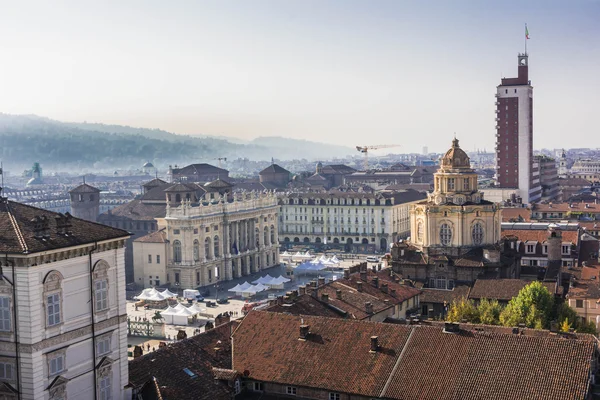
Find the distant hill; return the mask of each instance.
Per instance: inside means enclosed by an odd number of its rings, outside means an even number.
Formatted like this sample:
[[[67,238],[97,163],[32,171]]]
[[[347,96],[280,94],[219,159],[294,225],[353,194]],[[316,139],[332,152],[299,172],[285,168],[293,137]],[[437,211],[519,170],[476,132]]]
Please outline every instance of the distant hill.
[[[235,139],[231,140],[224,137],[181,135],[157,129],[149,129],[97,123],[67,123],[33,115],[9,115],[0,113],[0,159],[11,166],[11,170],[26,169],[34,162],[40,162],[44,167],[52,169],[106,171],[121,168],[137,168],[147,161],[151,161],[161,169],[170,164],[183,165],[194,162],[213,162],[216,157],[236,158],[244,157],[254,160],[268,160],[272,157],[280,159],[330,159],[334,157],[342,157],[352,153],[353,148],[278,137],[261,137],[248,142]]]

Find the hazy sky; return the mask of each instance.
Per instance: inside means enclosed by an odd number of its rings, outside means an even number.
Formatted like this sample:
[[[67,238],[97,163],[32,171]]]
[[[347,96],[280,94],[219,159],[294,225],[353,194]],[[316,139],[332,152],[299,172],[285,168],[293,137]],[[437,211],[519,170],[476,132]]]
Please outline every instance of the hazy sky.
[[[350,145],[375,144],[402,144],[405,151],[419,151],[426,144],[432,152],[446,150],[455,131],[464,148],[494,148],[494,93],[501,77],[517,76],[517,53],[524,49],[524,22],[529,25],[530,78],[534,87],[534,147],[600,147],[598,139],[600,95],[600,0],[531,1],[519,0],[492,1],[349,1],[307,0],[181,1],[3,1],[0,17],[0,113],[37,114],[60,120],[98,122],[164,129],[179,133],[223,135],[249,139],[259,136],[276,135]]]

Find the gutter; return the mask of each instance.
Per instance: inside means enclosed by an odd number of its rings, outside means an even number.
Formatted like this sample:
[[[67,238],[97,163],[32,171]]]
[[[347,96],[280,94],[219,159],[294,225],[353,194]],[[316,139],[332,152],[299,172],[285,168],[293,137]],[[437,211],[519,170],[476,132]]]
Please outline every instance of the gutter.
[[[89,258],[89,270],[90,294],[91,316],[92,345],[93,359],[92,358],[93,364],[94,388],[94,400],[97,400],[97,384],[96,347],[96,335],[95,330],[94,309],[95,303],[93,281],[93,274],[95,266],[92,265],[92,253],[97,250],[98,246],[97,242],[94,243],[94,248],[90,250],[88,254]]]

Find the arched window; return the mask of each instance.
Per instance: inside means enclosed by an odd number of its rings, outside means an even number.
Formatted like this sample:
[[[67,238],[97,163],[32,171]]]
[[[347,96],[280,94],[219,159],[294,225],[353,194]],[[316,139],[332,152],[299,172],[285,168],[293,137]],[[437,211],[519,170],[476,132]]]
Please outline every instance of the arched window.
[[[200,257],[199,241],[196,238],[193,243],[193,253],[194,261],[199,261]]]
[[[443,246],[447,246],[451,244],[452,238],[452,230],[450,226],[445,223],[441,225],[440,230],[440,242]]]
[[[260,242],[259,244],[260,234],[259,228],[255,228],[255,234],[256,248],[259,248]]]
[[[182,258],[181,246],[181,242],[179,240],[175,240],[173,243],[173,258],[174,262],[181,262]]]
[[[422,221],[418,221],[417,226],[417,242],[422,243],[424,239],[424,225]]]
[[[483,241],[484,235],[484,230],[481,223],[479,222],[478,222],[473,225],[472,230],[472,236],[473,244],[476,245],[481,245]]]
[[[214,257],[219,257],[219,238],[218,236],[214,236],[214,242],[213,240],[214,248]]]
[[[210,240],[207,236],[207,238],[205,238],[204,249],[205,258],[208,259],[210,258]]]
[[[271,225],[270,230],[270,234],[271,244],[275,244],[275,230],[274,225]]]
[[[268,227],[264,227],[264,244],[265,246],[268,245],[268,241],[269,237]]]

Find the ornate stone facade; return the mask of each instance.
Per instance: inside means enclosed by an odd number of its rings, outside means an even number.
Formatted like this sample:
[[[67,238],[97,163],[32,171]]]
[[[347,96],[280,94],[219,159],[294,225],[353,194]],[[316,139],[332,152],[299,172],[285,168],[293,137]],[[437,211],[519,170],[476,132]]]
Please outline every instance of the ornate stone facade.
[[[195,206],[186,200],[175,206],[167,205],[166,218],[157,220],[160,228],[165,228],[166,240],[168,244],[165,249],[167,283],[172,286],[186,288],[204,286],[214,283],[218,280],[229,280],[250,274],[275,265],[279,263],[278,236],[278,210],[277,199],[274,193],[255,193],[248,192],[206,197]],[[145,260],[148,255],[141,255]]]
[[[413,243],[425,253],[440,253],[457,255],[471,248],[497,244],[500,239],[501,212],[498,205],[484,200],[483,193],[478,190],[477,175],[470,165],[469,156],[459,147],[458,139],[454,139],[451,148],[441,160],[440,169],[435,174],[434,191],[428,194],[428,200],[411,206],[411,238]]]
[[[411,210],[411,240],[397,243],[392,248],[392,268],[405,278],[423,282],[426,287],[440,289],[452,289],[459,284],[470,284],[481,277],[514,278],[519,276],[519,267],[510,245],[507,241],[501,241],[501,210],[497,204],[484,200],[483,193],[478,190],[477,175],[471,167],[469,158],[459,146],[458,140],[454,139],[451,147],[441,160],[440,168],[435,175],[434,190],[425,201],[412,205]]]

